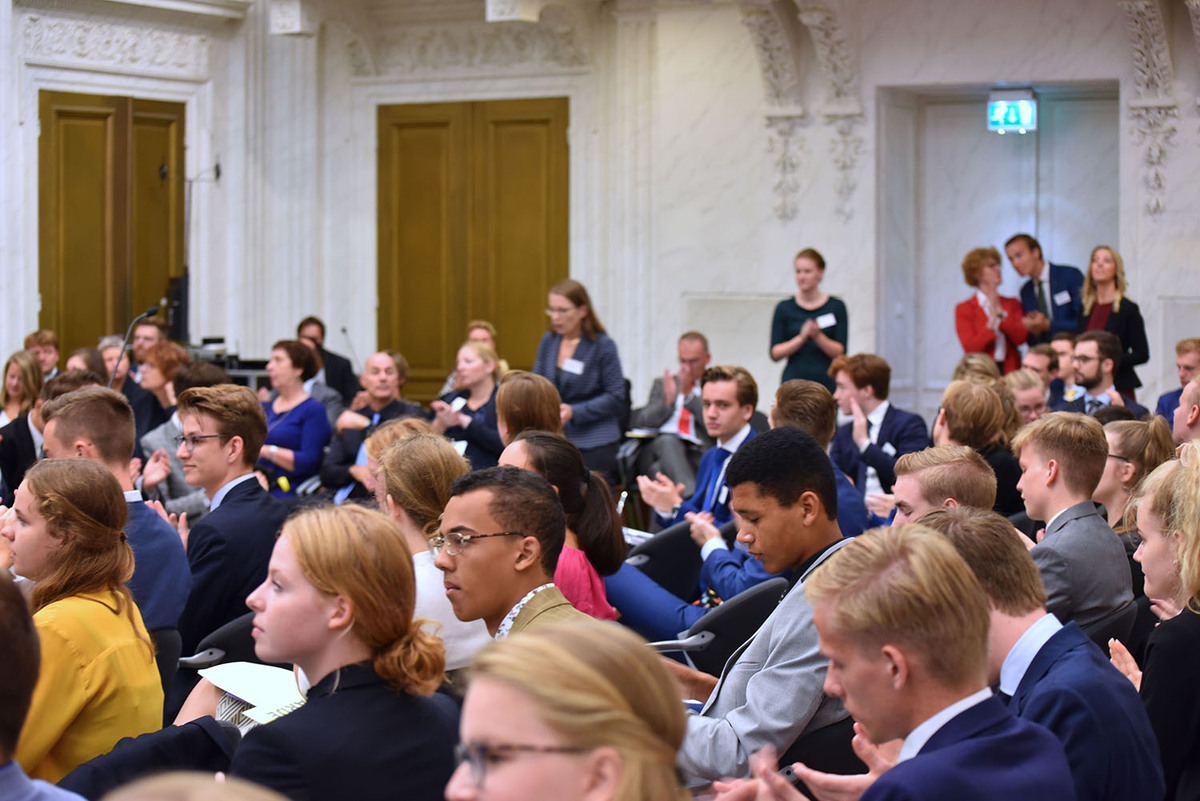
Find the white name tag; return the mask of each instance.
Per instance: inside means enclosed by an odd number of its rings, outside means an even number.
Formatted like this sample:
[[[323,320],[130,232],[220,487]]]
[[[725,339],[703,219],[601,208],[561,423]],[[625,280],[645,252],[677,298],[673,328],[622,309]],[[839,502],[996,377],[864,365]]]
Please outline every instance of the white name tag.
[[[585,365],[583,362],[573,358],[564,359],[562,366],[563,371],[576,375],[580,375],[583,373]]]
[[[450,404],[450,409],[458,413],[467,403],[467,398],[462,396],[461,396],[454,399]]]
[[[461,456],[465,456],[465,452],[468,446],[468,442],[464,440],[457,440],[452,442],[452,444],[457,453]]]
[[[885,442],[881,447],[881,448],[887,455],[892,457],[896,456],[897,451],[893,444],[889,442]]]
[[[729,489],[727,485],[723,485],[720,490],[718,494],[718,504],[726,504],[728,501],[729,493]]]
[[[1053,295],[1053,301],[1056,306],[1061,306],[1069,304],[1071,300],[1070,292],[1063,290]]]
[[[826,313],[816,318],[817,325],[823,329],[832,327],[836,325],[837,321],[836,315],[833,313]]]

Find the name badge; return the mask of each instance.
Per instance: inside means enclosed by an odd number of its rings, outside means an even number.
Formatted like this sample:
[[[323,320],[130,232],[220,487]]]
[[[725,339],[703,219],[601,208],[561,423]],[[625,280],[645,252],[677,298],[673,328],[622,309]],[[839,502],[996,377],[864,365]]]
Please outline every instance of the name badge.
[[[1056,306],[1068,305],[1071,301],[1071,297],[1069,292],[1065,290],[1053,294],[1053,301]]]
[[[889,442],[885,442],[881,447],[881,448],[888,456],[895,457],[897,452],[893,444]]]
[[[585,366],[584,362],[578,360],[573,358],[564,359],[562,366],[563,371],[576,375],[582,375]]]
[[[837,321],[836,315],[833,313],[827,313],[817,317],[816,320],[818,326],[823,329],[832,327],[836,325]]]
[[[457,453],[461,456],[465,456],[465,452],[469,443],[464,440],[456,440],[451,443]]]
[[[729,496],[729,489],[727,485],[723,485],[719,491],[718,496],[718,504],[727,504]]]
[[[467,398],[462,396],[455,398],[450,404],[451,411],[458,412],[467,404]]]

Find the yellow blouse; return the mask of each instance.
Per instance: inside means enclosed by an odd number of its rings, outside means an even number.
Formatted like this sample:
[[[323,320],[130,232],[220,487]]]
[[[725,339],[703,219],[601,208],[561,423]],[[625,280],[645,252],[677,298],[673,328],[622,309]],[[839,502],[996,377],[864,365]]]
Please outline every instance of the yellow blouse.
[[[139,609],[133,608],[136,630],[124,609],[117,614],[118,597],[110,591],[69,597],[49,604],[33,616],[40,640],[41,660],[39,677],[15,757],[28,776],[54,783],[83,762],[107,752],[120,740],[162,728],[163,696],[160,678]]]

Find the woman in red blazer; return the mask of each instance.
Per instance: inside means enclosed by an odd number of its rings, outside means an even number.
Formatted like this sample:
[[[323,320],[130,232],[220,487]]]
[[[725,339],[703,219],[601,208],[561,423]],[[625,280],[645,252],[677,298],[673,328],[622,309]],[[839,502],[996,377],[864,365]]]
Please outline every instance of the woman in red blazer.
[[[956,305],[955,313],[956,330],[965,353],[983,353],[993,356],[1004,375],[1021,367],[1020,345],[1025,343],[1028,333],[1023,323],[1023,308],[1020,299],[1000,296],[998,290],[1001,281],[1000,256],[995,247],[975,248],[965,256],[961,266],[967,284],[976,289],[974,296]]]

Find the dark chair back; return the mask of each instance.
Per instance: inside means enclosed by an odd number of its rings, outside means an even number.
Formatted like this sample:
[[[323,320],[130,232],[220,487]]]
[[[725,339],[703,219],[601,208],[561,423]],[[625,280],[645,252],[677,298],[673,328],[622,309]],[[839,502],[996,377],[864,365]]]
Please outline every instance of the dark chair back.
[[[689,652],[689,657],[696,669],[719,677],[730,656],[752,637],[775,609],[789,586],[787,580],[782,578],[774,578],[743,591],[733,598],[724,602],[701,617],[687,632],[687,637],[706,631],[714,635],[712,641],[700,651]]]
[[[690,522],[685,520],[664,529],[648,540],[633,548],[625,561],[636,567],[669,592],[684,600],[692,600],[699,594],[698,586],[701,568],[700,549],[690,537]]]
[[[1130,600],[1113,612],[1098,620],[1085,626],[1081,626],[1085,634],[1100,647],[1104,654],[1108,654],[1108,639],[1119,639],[1123,644],[1128,642],[1138,613],[1136,600]]]
[[[197,653],[177,660],[179,668],[197,670],[229,662],[243,662],[262,663],[255,653],[252,633],[254,612],[247,613],[222,626],[203,638],[197,648]]]
[[[790,766],[796,761],[821,772],[843,775],[867,773],[867,767],[853,751],[852,742],[854,734],[852,718],[848,716],[842,720],[820,729],[802,734],[780,759],[780,766]],[[801,781],[795,780],[795,786],[808,798],[816,798]]]

